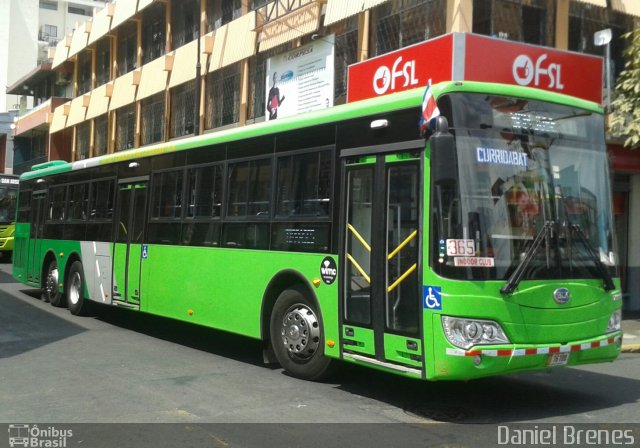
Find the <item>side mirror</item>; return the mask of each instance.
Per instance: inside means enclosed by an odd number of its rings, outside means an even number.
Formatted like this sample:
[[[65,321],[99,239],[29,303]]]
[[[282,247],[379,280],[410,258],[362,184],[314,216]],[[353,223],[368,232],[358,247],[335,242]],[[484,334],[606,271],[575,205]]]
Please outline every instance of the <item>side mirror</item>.
[[[433,180],[438,183],[455,182],[457,178],[457,158],[454,141],[454,137],[448,130],[448,120],[443,116],[436,117],[435,132],[430,138],[431,160],[431,175]]]

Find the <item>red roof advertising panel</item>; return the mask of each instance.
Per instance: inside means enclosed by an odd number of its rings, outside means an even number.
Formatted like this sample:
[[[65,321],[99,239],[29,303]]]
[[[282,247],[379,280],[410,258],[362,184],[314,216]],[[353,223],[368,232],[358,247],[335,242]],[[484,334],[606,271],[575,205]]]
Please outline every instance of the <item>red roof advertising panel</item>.
[[[348,73],[348,89],[347,101],[352,102],[411,89],[427,85],[428,79],[432,78],[432,83],[450,80],[452,76],[453,46],[453,35],[449,34],[411,46],[349,66]]]

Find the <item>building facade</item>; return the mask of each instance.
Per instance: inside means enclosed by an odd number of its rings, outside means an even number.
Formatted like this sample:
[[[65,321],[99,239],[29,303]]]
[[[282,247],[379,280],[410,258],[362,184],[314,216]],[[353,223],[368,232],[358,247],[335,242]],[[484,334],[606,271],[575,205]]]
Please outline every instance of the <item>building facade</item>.
[[[516,41],[603,56],[603,47],[594,46],[594,32],[611,28],[612,78],[622,70],[624,42],[619,36],[640,26],[640,1],[632,0],[312,0],[118,0],[97,11],[92,19],[79,24],[71,33],[60,37],[50,66],[36,70],[12,86],[10,91],[38,91],[37,108],[17,120],[15,135],[24,149],[16,151],[15,172],[23,172],[35,163],[55,159],[73,161],[157,143],[275,118],[274,108],[280,113],[306,110],[305,101],[320,108],[346,102],[348,65],[451,32],[472,32]],[[640,309],[640,254],[640,243],[629,230],[631,218],[640,216],[640,164],[636,156],[612,143],[611,148],[616,190],[614,201],[627,309]],[[314,100],[314,89],[295,98],[276,93],[287,72],[281,58],[292,60],[308,51],[319,51],[329,63],[313,69],[322,95]]]

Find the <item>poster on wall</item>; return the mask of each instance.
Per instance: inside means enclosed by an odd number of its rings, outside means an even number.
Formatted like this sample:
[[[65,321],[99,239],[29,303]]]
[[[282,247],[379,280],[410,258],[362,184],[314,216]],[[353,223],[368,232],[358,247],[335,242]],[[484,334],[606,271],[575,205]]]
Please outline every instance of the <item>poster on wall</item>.
[[[286,117],[333,106],[334,84],[334,34],[313,41],[306,45],[294,49],[289,52],[267,59],[266,88],[267,95],[265,117],[269,120]]]

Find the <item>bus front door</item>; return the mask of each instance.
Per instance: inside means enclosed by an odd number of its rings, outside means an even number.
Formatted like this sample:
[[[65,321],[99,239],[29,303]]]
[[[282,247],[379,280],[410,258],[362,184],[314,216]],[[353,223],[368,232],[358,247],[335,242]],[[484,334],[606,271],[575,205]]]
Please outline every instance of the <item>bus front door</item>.
[[[346,159],[343,166],[346,181],[343,200],[344,227],[341,253],[341,350],[343,358],[375,364],[416,376],[424,376],[424,349],[422,341],[422,303],[421,284],[420,231],[422,211],[422,196],[419,153],[400,153],[396,154],[382,154]]]
[[[41,250],[44,226],[44,222],[46,217],[47,205],[47,200],[46,191],[34,191],[31,200],[31,212],[29,250],[27,266],[27,277],[29,281],[40,284],[43,266],[40,263],[42,258]]]
[[[147,181],[128,182],[120,182],[118,189],[116,222],[113,264],[113,299],[115,303],[138,308],[140,304],[141,271],[143,254],[143,235],[147,202]]]

